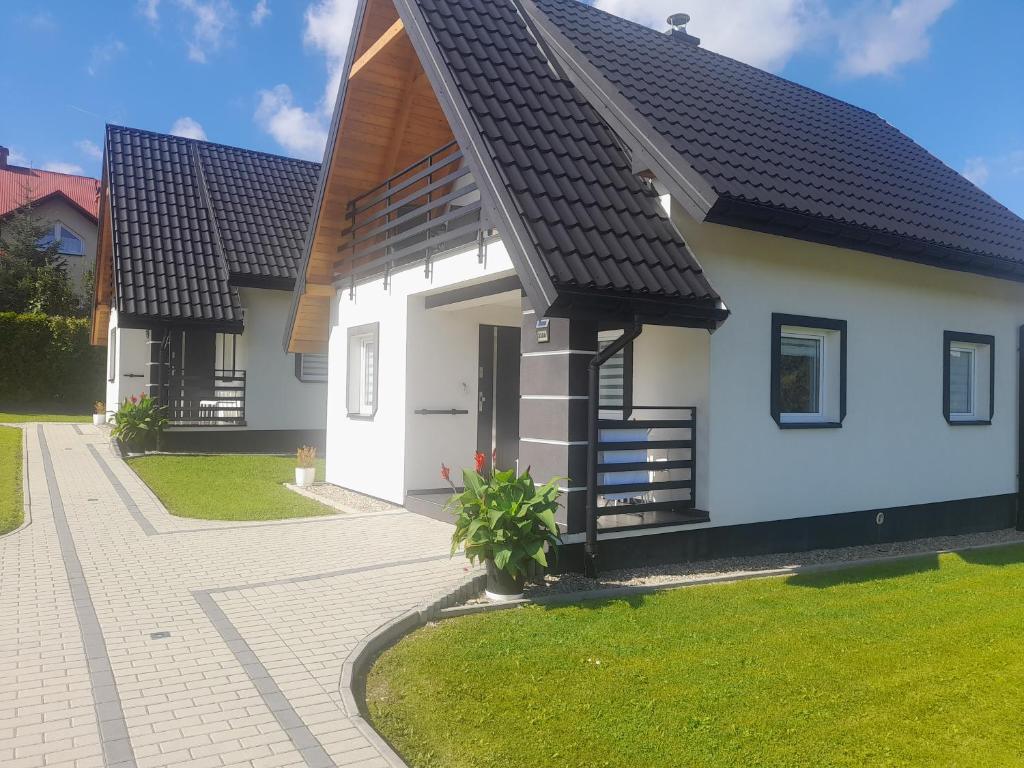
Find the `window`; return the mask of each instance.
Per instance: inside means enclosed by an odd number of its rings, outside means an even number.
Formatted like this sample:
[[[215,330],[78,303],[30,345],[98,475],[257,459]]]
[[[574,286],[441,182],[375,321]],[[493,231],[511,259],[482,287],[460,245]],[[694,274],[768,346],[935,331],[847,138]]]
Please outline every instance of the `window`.
[[[48,248],[55,241],[59,242],[58,253],[65,255],[85,255],[85,244],[82,237],[58,221],[53,226],[52,230],[43,236],[37,243],[38,247],[42,249]]]
[[[771,412],[780,429],[841,427],[846,408],[846,321],[775,313],[772,317]]]
[[[327,354],[299,353],[295,357],[295,375],[301,381],[307,383],[324,383],[328,381],[328,358]]]
[[[599,409],[621,411],[623,418],[627,418],[632,408],[632,342],[604,363],[599,370]],[[623,330],[608,330],[598,332],[598,348],[602,351],[622,335]]]
[[[944,333],[943,398],[943,414],[950,425],[990,424],[994,413],[994,336],[947,331]]]
[[[375,415],[377,408],[378,378],[378,351],[379,323],[373,323],[350,328],[348,334],[346,396],[348,415],[354,418],[371,418]]]
[[[112,327],[109,331],[108,352],[108,361],[107,378],[108,382],[114,382],[116,375],[117,341],[117,329]]]
[[[215,369],[223,375],[234,375],[238,369],[239,358],[237,340],[238,342],[238,334],[226,333],[217,333],[215,343]]]

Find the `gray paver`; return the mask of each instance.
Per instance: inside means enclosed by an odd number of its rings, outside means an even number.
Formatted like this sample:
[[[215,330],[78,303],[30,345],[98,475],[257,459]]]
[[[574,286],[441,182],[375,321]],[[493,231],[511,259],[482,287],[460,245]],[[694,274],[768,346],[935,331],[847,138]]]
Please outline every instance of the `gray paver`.
[[[447,558],[450,526],[402,511],[261,523],[230,524],[173,518],[113,450],[104,431],[91,426],[46,424],[26,428],[26,493],[33,523],[0,541],[0,760],[5,764],[64,764],[77,766],[218,765],[388,765],[345,714],[338,690],[341,667],[349,652],[374,628],[464,581],[464,563]]]

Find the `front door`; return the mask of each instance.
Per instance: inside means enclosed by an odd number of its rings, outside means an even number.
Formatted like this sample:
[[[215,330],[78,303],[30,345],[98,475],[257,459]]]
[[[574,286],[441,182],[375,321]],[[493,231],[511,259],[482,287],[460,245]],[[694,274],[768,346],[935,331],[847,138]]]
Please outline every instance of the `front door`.
[[[519,391],[520,329],[516,327],[481,325],[479,333],[479,364],[477,450],[485,454],[487,471],[491,470],[492,455],[496,455],[498,469],[515,469],[518,456],[519,428]]]

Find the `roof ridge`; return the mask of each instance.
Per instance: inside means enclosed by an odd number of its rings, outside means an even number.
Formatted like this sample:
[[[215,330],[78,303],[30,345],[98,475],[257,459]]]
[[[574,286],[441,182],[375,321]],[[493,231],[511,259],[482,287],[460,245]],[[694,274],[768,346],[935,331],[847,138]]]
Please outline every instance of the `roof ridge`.
[[[254,149],[182,136],[145,129],[111,123],[106,124],[107,130],[111,129],[131,132],[183,142],[187,144],[203,145],[211,147],[217,147],[238,152],[278,159],[294,163],[302,163],[320,167],[321,163],[317,161]]]
[[[220,267],[224,270],[227,279],[229,280],[232,273],[230,263],[224,245],[220,222],[213,205],[206,179],[206,174],[196,145],[193,143],[188,145],[188,157],[195,167],[195,178],[200,198],[210,218],[211,229]]]

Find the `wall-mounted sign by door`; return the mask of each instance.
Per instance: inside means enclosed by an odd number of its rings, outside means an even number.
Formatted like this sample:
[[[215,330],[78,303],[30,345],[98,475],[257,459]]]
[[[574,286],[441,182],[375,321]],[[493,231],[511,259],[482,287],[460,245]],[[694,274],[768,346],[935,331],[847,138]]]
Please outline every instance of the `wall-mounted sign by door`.
[[[537,343],[548,343],[550,339],[549,332],[550,319],[542,319],[536,321],[536,325]]]

